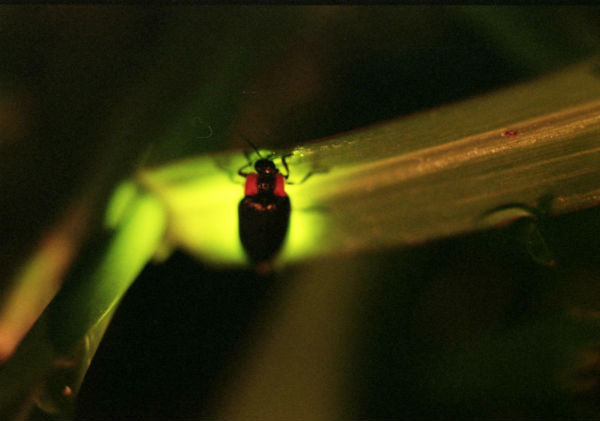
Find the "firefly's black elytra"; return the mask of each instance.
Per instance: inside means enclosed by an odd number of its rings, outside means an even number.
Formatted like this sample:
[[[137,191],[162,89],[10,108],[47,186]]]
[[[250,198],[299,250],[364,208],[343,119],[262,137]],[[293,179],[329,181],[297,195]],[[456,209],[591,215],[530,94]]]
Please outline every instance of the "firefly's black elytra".
[[[270,159],[261,156],[256,147],[249,142],[260,157],[253,166],[256,172],[246,173],[241,170],[251,165],[251,161],[239,170],[238,174],[246,179],[245,184],[245,196],[240,202],[238,207],[240,240],[249,259],[255,264],[268,263],[281,248],[285,239],[287,232],[291,207],[290,200],[284,189],[289,173],[289,169],[285,160],[287,156],[282,157],[282,163],[287,172],[284,176]]]

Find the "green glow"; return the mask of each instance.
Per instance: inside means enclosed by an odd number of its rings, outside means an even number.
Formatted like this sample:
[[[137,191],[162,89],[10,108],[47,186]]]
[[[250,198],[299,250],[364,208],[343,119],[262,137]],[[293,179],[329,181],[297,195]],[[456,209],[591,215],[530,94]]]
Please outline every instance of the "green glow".
[[[238,237],[237,206],[243,192],[243,187],[217,177],[205,177],[195,182],[171,188],[169,199],[169,207],[171,211],[169,231],[170,240],[180,245],[192,253],[214,263],[223,263],[228,264],[243,263],[245,259]]]
[[[309,210],[315,204],[307,194],[306,189],[299,191],[300,187],[292,186],[288,186],[287,191],[292,203],[292,210],[290,218],[290,224],[285,245],[280,256],[281,261],[291,261],[315,255],[319,249],[314,245],[326,241],[323,235],[328,214],[321,210]]]
[[[72,407],[72,397],[76,394],[93,355],[116,307],[125,292],[151,257],[163,235],[166,224],[165,212],[161,202],[149,194],[138,194],[129,197],[127,206],[121,209],[118,224],[106,238],[92,243],[81,255],[71,273],[71,277],[57,294],[11,358],[2,366],[3,374],[0,378],[0,390],[7,393],[0,394],[0,408],[14,408],[14,403],[22,398],[33,399],[36,405],[42,410],[59,418]],[[35,271],[47,269],[47,259],[60,259],[61,249],[51,245],[42,249],[47,252],[35,266],[39,266]]]
[[[64,349],[68,349],[106,315],[112,311],[128,288],[154,253],[163,237],[166,224],[164,208],[156,198],[148,194],[143,194],[132,200],[114,233],[105,243],[89,251],[93,255],[99,256],[100,260],[92,266],[87,268],[82,276],[66,284],[56,297],[52,304],[53,320],[71,320],[60,333],[57,343]],[[90,265],[83,259],[85,266]]]
[[[165,220],[164,211],[160,203],[154,198],[147,195],[139,197],[117,232],[107,251],[105,258],[93,276],[97,278],[98,294],[101,299],[102,304],[98,305],[99,311],[106,312],[112,307],[124,292],[129,286],[157,248],[165,229]]]
[[[217,157],[202,157],[146,172],[139,178],[142,185],[161,199],[169,213],[166,241],[182,248],[204,260],[215,264],[238,265],[246,264],[246,259],[239,239],[237,207],[244,194],[243,179],[235,173],[246,161],[242,154],[227,157],[227,165],[217,165]],[[280,257],[281,262],[290,261],[313,255],[314,243],[323,241],[322,234],[327,214],[321,211],[304,210],[315,206],[308,193],[316,186],[309,181],[304,186],[286,186],[292,205],[291,219],[287,238]]]
[[[136,196],[139,192],[139,188],[131,181],[127,181],[120,184],[115,190],[111,197],[105,213],[104,225],[108,228],[115,228],[126,213],[128,207],[136,198]]]

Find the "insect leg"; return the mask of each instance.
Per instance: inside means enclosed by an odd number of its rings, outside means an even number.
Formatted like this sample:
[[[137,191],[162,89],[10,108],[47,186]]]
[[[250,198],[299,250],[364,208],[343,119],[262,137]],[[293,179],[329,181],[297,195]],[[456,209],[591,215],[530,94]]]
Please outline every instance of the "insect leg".
[[[298,185],[303,183],[314,174],[321,173],[326,173],[329,171],[326,169],[315,169],[310,171],[298,182],[293,182],[287,181],[288,178],[290,174],[289,168],[286,159],[293,155],[293,153],[289,153],[287,154],[282,156],[281,158],[282,164],[286,171],[286,172],[287,173],[282,176],[286,179],[286,183],[292,185]]]
[[[287,181],[287,184],[294,185],[298,185],[302,184],[309,179],[312,175],[320,173],[326,173],[329,171],[326,169],[315,169],[310,171],[298,182],[291,182]]]
[[[244,169],[251,166],[252,165],[252,161],[247,150],[244,150],[243,152],[245,157],[247,161],[247,163],[238,170],[238,175],[242,176],[243,177],[247,177],[248,173],[241,171]]]
[[[222,171],[226,173],[227,173],[229,180],[233,182],[238,184],[242,184],[239,179],[234,172],[218,159],[214,159],[215,166]]]
[[[282,164],[284,167],[286,171],[286,174],[282,176],[287,180],[290,174],[289,168],[287,163],[285,159],[293,155],[292,153],[288,153],[288,154],[282,156],[281,158]]]
[[[251,163],[247,163],[238,170],[238,175],[244,177],[244,178],[248,176],[249,173],[243,172],[243,170],[251,165]]]

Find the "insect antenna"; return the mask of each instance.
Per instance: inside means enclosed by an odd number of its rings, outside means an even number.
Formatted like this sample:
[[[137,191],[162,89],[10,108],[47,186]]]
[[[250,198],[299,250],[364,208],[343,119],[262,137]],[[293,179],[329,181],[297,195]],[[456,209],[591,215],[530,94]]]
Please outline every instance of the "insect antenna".
[[[260,154],[259,150],[256,146],[251,140],[246,137],[242,135],[240,136],[252,147],[259,157],[260,158],[262,159],[264,157]]]

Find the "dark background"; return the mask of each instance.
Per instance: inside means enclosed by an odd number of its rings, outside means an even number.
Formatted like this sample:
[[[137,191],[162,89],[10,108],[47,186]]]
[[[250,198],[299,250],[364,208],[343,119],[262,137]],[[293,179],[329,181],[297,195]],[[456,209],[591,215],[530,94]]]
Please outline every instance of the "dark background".
[[[88,193],[100,205],[116,182],[140,165],[157,165],[187,156],[243,146],[243,135],[263,147],[286,147],[476,95],[533,78],[597,54],[600,43],[600,14],[596,7],[356,7],[179,6],[159,7],[115,6],[1,6],[0,11],[0,86],[3,92],[0,114],[2,159],[0,179],[3,195],[0,275],[8,277],[31,250],[41,229],[55,220],[73,199]],[[362,258],[378,270],[372,306],[365,308],[367,323],[356,351],[356,378],[348,390],[358,409],[355,418],[394,418],[569,417],[574,409],[540,386],[531,405],[503,413],[497,401],[511,402],[516,393],[458,403],[450,396],[435,396],[423,377],[450,336],[495,325],[499,329],[552,310],[557,287],[576,263],[597,274],[598,212],[590,210],[547,222],[543,234],[567,269],[555,270],[534,263],[514,234],[481,234],[439,242],[416,250],[383,253]],[[162,265],[149,265],[127,294],[96,355],[82,388],[76,415],[78,419],[115,419],[196,418],[206,414],[216,390],[234,369],[254,329],[294,267],[268,279],[259,279],[250,271],[216,271],[179,252]],[[431,324],[414,317],[420,310],[422,318],[456,317],[459,328],[433,333],[426,331]],[[414,263],[408,270],[411,282],[398,282],[397,253],[409,253]],[[426,304],[432,295],[453,297],[445,310],[429,311]],[[405,353],[395,353],[386,332],[400,331]],[[389,375],[388,366],[405,367],[402,383]],[[584,408],[595,408],[595,392],[590,390]],[[468,298],[460,297],[463,290],[474,291]]]

